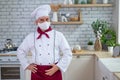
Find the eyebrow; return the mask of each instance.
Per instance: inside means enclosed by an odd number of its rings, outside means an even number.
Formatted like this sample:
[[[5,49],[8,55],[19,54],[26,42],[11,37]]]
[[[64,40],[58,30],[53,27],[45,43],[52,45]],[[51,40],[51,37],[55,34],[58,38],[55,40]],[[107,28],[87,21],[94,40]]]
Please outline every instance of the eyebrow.
[[[39,18],[42,19],[50,19],[48,18]]]

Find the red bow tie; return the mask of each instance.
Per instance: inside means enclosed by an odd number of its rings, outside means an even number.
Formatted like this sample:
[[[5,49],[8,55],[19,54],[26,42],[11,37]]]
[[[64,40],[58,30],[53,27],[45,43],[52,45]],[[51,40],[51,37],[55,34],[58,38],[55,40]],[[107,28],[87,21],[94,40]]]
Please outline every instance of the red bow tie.
[[[48,39],[49,37],[49,35],[45,32],[48,32],[52,30],[52,28],[50,26],[47,30],[43,31],[42,31],[38,26],[37,31],[39,33],[39,37],[38,35],[37,39],[42,38],[40,37],[44,34]]]

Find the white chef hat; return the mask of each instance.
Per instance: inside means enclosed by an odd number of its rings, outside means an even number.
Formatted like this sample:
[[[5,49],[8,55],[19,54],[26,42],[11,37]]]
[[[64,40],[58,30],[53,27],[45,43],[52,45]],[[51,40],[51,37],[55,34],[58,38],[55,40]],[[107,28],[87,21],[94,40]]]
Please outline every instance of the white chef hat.
[[[49,16],[49,14],[51,10],[51,9],[50,5],[42,5],[40,6],[34,10],[31,14],[31,16],[35,17],[36,19],[36,20],[40,17],[45,16]]]

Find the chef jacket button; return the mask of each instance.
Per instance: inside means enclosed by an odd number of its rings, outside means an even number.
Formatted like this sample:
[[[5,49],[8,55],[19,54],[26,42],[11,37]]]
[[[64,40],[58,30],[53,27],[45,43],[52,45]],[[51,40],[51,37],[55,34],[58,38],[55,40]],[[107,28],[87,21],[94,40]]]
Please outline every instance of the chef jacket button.
[[[42,63],[39,64],[42,65]]]
[[[39,54],[40,56],[42,55],[40,54]]]
[[[49,64],[50,64],[50,63],[49,62]]]
[[[41,45],[38,46],[41,47]]]
[[[49,44],[46,45],[49,46]]]

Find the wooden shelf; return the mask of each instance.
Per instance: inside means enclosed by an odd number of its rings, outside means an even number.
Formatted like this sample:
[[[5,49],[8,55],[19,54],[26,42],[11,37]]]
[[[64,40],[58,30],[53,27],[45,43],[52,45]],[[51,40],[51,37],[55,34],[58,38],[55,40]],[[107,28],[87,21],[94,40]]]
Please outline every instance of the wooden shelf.
[[[84,7],[82,8],[87,7],[112,7],[114,5],[110,4],[74,4],[70,5],[61,5],[61,8],[79,8]],[[67,25],[71,24],[69,25],[73,24],[71,25],[78,24],[83,24],[83,21],[79,21],[73,22],[75,21],[71,22],[73,21],[69,22],[50,22],[54,25]],[[81,20],[82,20],[82,19],[81,18]]]
[[[60,7],[64,8],[69,7],[67,8],[71,8],[84,7],[110,7],[114,5],[110,4],[76,4],[74,5],[63,5]]]
[[[63,24],[64,25],[71,24],[75,25],[73,24],[82,24],[83,22],[84,21],[80,21],[76,22],[52,22],[53,25],[58,25]]]

